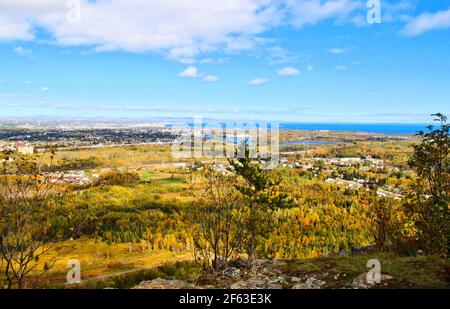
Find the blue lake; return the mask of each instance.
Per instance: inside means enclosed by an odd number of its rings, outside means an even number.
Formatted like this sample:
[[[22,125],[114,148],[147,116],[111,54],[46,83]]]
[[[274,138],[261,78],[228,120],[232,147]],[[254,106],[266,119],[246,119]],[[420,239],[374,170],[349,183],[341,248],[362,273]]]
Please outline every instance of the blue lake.
[[[380,124],[360,124],[352,123],[346,124],[342,123],[336,124],[328,123],[280,123],[280,129],[299,130],[320,130],[343,131],[363,132],[374,133],[397,134],[414,134],[421,130],[425,130],[426,124],[390,124],[386,123]]]
[[[286,123],[282,122],[278,124],[280,129],[295,130],[317,131],[319,130],[342,131],[362,132],[371,133],[394,134],[406,134],[410,135],[416,133],[420,130],[426,130],[427,124],[418,124],[410,123],[412,124],[392,123],[372,123],[368,124],[358,123]],[[217,128],[218,127],[217,123],[212,124],[204,123],[203,127]],[[245,126],[238,123],[229,127],[242,128]],[[193,123],[188,123],[188,126],[193,127]],[[219,126],[225,126],[225,123],[220,123]],[[172,125],[167,125],[165,126],[169,127]]]

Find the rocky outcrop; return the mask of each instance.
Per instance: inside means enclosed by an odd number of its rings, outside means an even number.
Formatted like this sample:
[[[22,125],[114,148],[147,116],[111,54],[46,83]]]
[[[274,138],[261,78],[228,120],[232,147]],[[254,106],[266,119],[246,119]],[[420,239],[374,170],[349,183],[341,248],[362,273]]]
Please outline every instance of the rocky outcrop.
[[[229,267],[223,271],[223,275],[228,277],[235,278],[239,277],[241,272],[239,268],[233,267]]]
[[[139,285],[134,288],[138,289],[178,289],[189,288],[193,288],[194,286],[183,280],[168,280],[160,278],[158,278],[153,280],[147,281],[142,281]]]
[[[378,287],[386,287],[389,280],[393,278],[386,274],[381,274],[381,283],[375,284],[371,284],[367,282],[367,273],[362,274],[353,279],[345,273],[337,272],[318,272],[302,273],[289,271],[288,262],[280,259],[268,260],[256,260],[249,266],[248,261],[236,263],[217,274],[207,274],[201,278],[197,279],[195,283],[182,280],[170,280],[159,278],[152,280],[142,282],[134,288],[141,289],[169,289],[192,288],[219,288],[242,289],[313,289],[336,288],[364,289]]]
[[[316,276],[312,276],[308,278],[307,277],[306,281],[298,283],[295,283],[292,287],[292,289],[320,289],[326,286],[326,282],[315,277]]]
[[[352,282],[348,284],[349,287],[355,289],[366,289],[379,285],[387,285],[387,281],[392,279],[392,276],[390,276],[386,274],[381,274],[380,277],[380,283],[368,283],[367,280],[367,273],[363,273],[357,277],[352,280]]]

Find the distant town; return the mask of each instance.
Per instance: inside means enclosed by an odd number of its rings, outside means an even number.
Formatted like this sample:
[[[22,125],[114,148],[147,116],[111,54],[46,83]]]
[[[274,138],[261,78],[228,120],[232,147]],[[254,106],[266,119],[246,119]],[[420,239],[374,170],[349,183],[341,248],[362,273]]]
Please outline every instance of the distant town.
[[[171,133],[169,129],[161,128],[132,128],[110,129],[54,129],[6,129],[0,130],[0,148],[15,149],[20,153],[27,152],[26,145],[32,144],[37,150],[50,147],[62,148],[63,147],[81,147],[115,145],[124,145],[154,143],[165,143],[172,142],[177,136]]]

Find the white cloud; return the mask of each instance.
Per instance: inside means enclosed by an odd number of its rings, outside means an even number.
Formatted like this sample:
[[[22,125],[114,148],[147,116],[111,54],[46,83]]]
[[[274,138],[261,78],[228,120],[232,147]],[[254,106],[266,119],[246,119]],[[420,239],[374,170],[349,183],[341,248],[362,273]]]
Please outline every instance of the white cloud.
[[[348,52],[349,50],[350,52],[350,48],[330,48],[329,50],[328,48],[328,52],[334,54],[343,54]]]
[[[31,26],[29,23],[24,20],[14,20],[6,16],[2,16],[1,11],[2,6],[0,2],[0,41],[21,40],[32,40],[34,37],[32,33]]]
[[[198,73],[198,69],[194,66],[190,66],[184,70],[183,71],[179,73],[179,77],[190,78],[197,78],[199,76]]]
[[[353,22],[353,19],[348,17],[358,9],[365,9],[366,2],[358,0],[286,0],[287,6],[287,10],[292,16],[291,24],[295,27],[301,27],[308,24],[312,24],[313,25],[323,20],[332,19],[337,19],[340,23],[347,21]]]
[[[402,1],[390,3],[384,0],[381,7],[382,11],[382,15],[381,20],[384,23],[399,21],[406,21],[412,18],[408,15],[415,9],[417,3],[407,0]]]
[[[223,64],[227,63],[229,59],[227,58],[221,58],[215,59],[209,58],[205,58],[201,60],[200,59],[199,63],[204,64]]]
[[[309,56],[301,56],[288,51],[278,46],[276,46],[272,47],[266,48],[267,54],[268,65],[278,65],[290,63],[296,63],[304,61]]]
[[[36,29],[41,29],[49,33],[52,42],[63,46],[87,46],[95,52],[105,52],[119,50],[136,53],[153,52],[161,53],[167,57],[191,65],[198,56],[212,52],[236,52],[266,45],[273,40],[261,36],[279,25],[291,25],[297,28],[307,24],[315,24],[323,20],[334,19],[340,23],[346,21],[351,22],[351,18],[360,9],[365,14],[365,1],[361,0],[229,0],[219,3],[209,0],[186,1],[182,0],[161,1],[127,0],[107,0],[100,1],[80,0],[80,23],[69,23],[66,1],[56,0],[31,1],[27,0],[0,0],[0,40],[32,40]],[[295,62],[295,56],[286,53],[273,60],[279,64],[283,62]]]
[[[17,46],[19,47],[15,47],[13,50],[15,53],[21,56],[25,56],[30,54],[31,52],[30,50],[25,48],[21,46]]]
[[[214,62],[214,60],[210,58],[207,58],[200,60],[200,63],[203,64],[210,64]]]
[[[97,52],[120,50],[137,53],[153,51],[162,52],[171,59],[181,60],[186,63],[192,63],[192,59],[200,54],[221,49],[231,51],[251,48],[255,45],[258,35],[280,23],[281,9],[275,0],[228,0],[218,5],[215,1],[205,0],[188,1],[180,0],[163,1],[121,0],[97,1],[81,0],[81,19],[79,23],[71,23],[67,21],[68,12],[66,1],[54,0],[31,1],[19,0],[1,0],[0,5],[0,39],[15,39],[20,40],[33,38],[32,30],[36,27],[46,29],[59,45],[77,46],[84,45],[90,46]],[[11,20],[17,25],[11,27]]]
[[[402,34],[409,36],[413,36],[418,35],[431,30],[438,29],[450,28],[450,9],[445,11],[441,11],[434,13],[430,13],[426,12],[410,20],[405,26],[402,31]]]
[[[306,71],[311,72],[314,70],[314,66],[312,65],[308,65],[306,69]]]
[[[335,67],[336,72],[337,71],[342,71],[340,72],[345,71],[347,70],[347,67],[344,65],[339,65]]]
[[[34,83],[30,80],[25,81],[26,84],[30,84]]]
[[[55,0],[0,0],[0,41],[21,40],[37,40],[35,33],[39,30],[49,34],[49,43],[64,46],[86,46],[93,52],[105,52],[118,50],[135,53],[155,52],[171,59],[191,65],[200,57],[212,52],[232,53],[263,46],[270,65],[301,62],[303,58],[277,47],[270,47],[274,42],[273,38],[264,36],[272,29],[279,26],[291,26],[297,28],[325,21],[333,21],[337,24],[361,24],[367,11],[366,0],[226,0],[218,5],[216,1],[206,0],[187,1],[183,0],[160,1],[128,0],[104,0],[98,1],[80,0],[80,23],[69,23],[67,1]],[[392,5],[382,2],[388,16],[403,16],[400,12],[412,8],[407,0],[402,0],[399,4]],[[446,27],[445,18],[438,14],[429,22],[435,27]],[[413,33],[416,28],[411,20],[409,27]]]
[[[208,82],[208,83],[212,82],[216,82],[220,79],[217,76],[213,75],[208,75],[204,76],[206,74],[204,73],[199,73],[198,69],[194,66],[190,66],[186,68],[186,69],[181,72],[180,72],[178,76],[184,78],[198,78],[203,76],[203,78],[200,80],[203,82]]]
[[[282,69],[281,69],[277,72],[278,76],[295,76],[300,74],[300,71],[298,69],[291,67],[286,67]]]
[[[201,80],[204,82],[216,82],[220,79],[216,76],[212,75],[207,75]]]
[[[252,86],[256,86],[264,84],[268,82],[268,79],[264,78],[256,78],[254,79],[249,81],[247,84]]]
[[[41,92],[46,92],[50,91],[50,88],[46,86],[41,88]]]

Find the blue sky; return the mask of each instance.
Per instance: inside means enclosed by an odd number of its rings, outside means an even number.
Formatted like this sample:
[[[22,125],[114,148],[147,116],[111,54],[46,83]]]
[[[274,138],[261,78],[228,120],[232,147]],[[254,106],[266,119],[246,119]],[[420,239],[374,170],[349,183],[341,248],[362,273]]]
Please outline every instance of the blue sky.
[[[450,1],[424,0],[381,1],[381,24],[368,24],[366,0],[233,0],[223,1],[199,0],[194,4],[187,1],[130,1],[120,0],[98,1],[44,0],[31,3],[24,0],[0,0],[0,117],[119,117],[136,118],[201,116],[222,119],[251,119],[298,122],[429,122],[429,114],[436,112],[448,113],[450,103]]]

